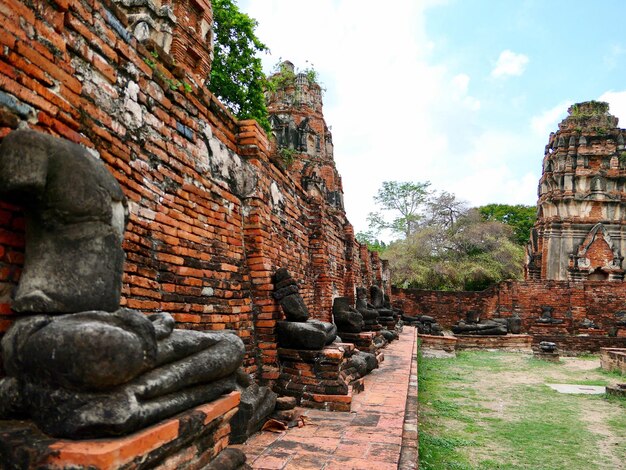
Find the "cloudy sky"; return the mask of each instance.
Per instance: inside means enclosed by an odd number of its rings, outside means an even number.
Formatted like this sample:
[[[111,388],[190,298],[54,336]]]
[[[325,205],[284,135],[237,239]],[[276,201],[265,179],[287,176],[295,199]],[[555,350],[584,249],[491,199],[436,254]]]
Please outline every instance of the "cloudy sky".
[[[571,103],[596,99],[608,101],[614,114],[626,128],[626,36],[622,25],[626,14],[626,0],[391,0],[387,3],[364,0],[238,0],[239,8],[258,21],[257,34],[272,52],[262,57],[268,73],[278,61],[288,59],[302,70],[313,64],[325,88],[324,111],[326,122],[332,128],[336,164],[343,178],[346,212],[356,231],[367,230],[366,216],[373,208],[373,197],[383,181],[430,181],[435,189],[450,191],[473,206],[495,202],[534,205],[544,147],[551,131],[555,131]]]

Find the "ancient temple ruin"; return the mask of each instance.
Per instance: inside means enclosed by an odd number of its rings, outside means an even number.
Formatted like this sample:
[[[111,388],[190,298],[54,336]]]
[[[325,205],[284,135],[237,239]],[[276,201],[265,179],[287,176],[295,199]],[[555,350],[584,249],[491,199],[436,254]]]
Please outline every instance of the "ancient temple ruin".
[[[343,210],[343,192],[341,178],[335,166],[332,135],[323,115],[322,89],[313,70],[296,73],[294,64],[287,60],[278,65],[278,71],[268,78],[275,84],[275,90],[267,92],[267,101],[273,133],[276,138],[277,157],[281,159],[288,172],[294,176],[311,197],[325,201],[339,210]]]
[[[624,139],[626,131],[617,127],[618,119],[609,114],[608,103],[591,101],[570,106],[568,117],[559,124],[559,131],[550,135],[543,160],[542,174],[538,190],[538,218],[531,232],[526,254],[525,281],[504,281],[481,292],[449,292],[412,289],[392,289],[395,305],[404,310],[406,319],[414,318],[415,324],[425,317],[440,324],[438,329],[450,329],[464,342],[472,347],[481,342],[479,338],[466,339],[468,334],[487,335],[483,344],[499,342],[517,347],[526,340],[537,348],[542,341],[555,342],[560,350],[568,353],[597,352],[604,347],[624,347],[626,343],[626,285],[623,281],[624,275],[623,253],[626,248],[626,224],[624,217],[626,150]],[[450,347],[450,341],[436,339],[442,344]]]
[[[0,10],[2,55],[0,71],[0,141],[2,145],[0,212],[0,335],[5,337],[0,378],[0,429],[10,446],[0,448],[0,460],[22,459],[13,449],[34,449],[19,465],[93,466],[94,454],[103,468],[116,468],[136,459],[148,467],[163,462],[183,462],[189,468],[201,468],[222,454],[232,432],[240,441],[257,429],[276,399],[270,390],[290,373],[305,377],[307,388],[294,392],[302,404],[349,410],[352,382],[377,364],[377,357],[358,355],[354,344],[337,343],[331,333],[318,350],[280,348],[279,327],[285,316],[276,296],[274,274],[283,266],[293,277],[289,284],[308,313],[310,324],[321,324],[331,332],[333,298],[341,297],[354,306],[357,288],[379,287],[390,294],[380,257],[357,242],[344,210],[341,181],[333,162],[332,140],[322,115],[321,88],[307,75],[296,74],[270,101],[275,137],[270,138],[254,120],[238,121],[203,85],[211,67],[211,4],[204,1],[52,1],[42,4],[8,0],[10,8]],[[110,414],[121,395],[127,400],[129,425],[120,426]],[[106,438],[106,450],[101,454],[102,441],[74,444],[62,441],[65,436]],[[101,359],[110,354],[116,378],[107,377]],[[337,390],[324,383],[329,366],[336,377]],[[76,420],[78,407],[89,411],[86,421]],[[18,416],[29,420],[19,426],[5,418]],[[244,465],[239,455],[228,469]],[[309,377],[296,368],[310,368]],[[88,329],[86,341],[76,341]]]
[[[617,127],[618,119],[610,114],[608,103],[591,101],[572,105],[568,110],[569,116],[559,124],[559,131],[551,134],[546,148],[538,191],[538,219],[532,231],[527,251],[525,274],[527,279],[577,280],[598,280],[621,281],[624,277],[624,254],[626,247],[625,197],[624,176],[626,165],[625,130]]]

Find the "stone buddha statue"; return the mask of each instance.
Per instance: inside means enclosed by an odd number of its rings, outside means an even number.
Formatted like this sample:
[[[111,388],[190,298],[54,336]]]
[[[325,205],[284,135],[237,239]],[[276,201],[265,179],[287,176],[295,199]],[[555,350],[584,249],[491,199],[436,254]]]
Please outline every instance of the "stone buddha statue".
[[[333,302],[333,320],[340,334],[343,332],[352,333],[359,333],[363,330],[364,324],[363,316],[360,312],[350,305],[349,297],[336,297]]]
[[[119,307],[124,254],[121,246],[127,217],[126,201],[120,186],[102,163],[77,144],[29,130],[17,130],[5,137],[0,146],[0,195],[26,208],[25,264],[11,308],[23,315],[11,327],[2,340],[2,356],[7,377],[0,379],[0,418],[29,417],[45,432],[56,437],[85,438],[126,434],[200,404],[211,401],[236,388],[236,372],[243,360],[245,350],[241,339],[231,332],[205,332],[175,329],[175,320],[167,312],[150,315]]]
[[[357,297],[356,304],[356,308],[361,314],[363,318],[366,331],[370,327],[374,325],[378,325],[378,319],[379,315],[377,310],[372,305],[368,303],[367,298],[367,290],[363,287],[357,287],[356,292]]]
[[[297,282],[290,274],[286,268],[279,268],[273,275],[274,289],[273,296],[281,306],[285,317],[285,321],[278,321],[276,326],[277,340],[280,347],[293,349],[318,350],[333,342],[337,335],[337,327],[332,323],[309,319],[309,312],[299,292]]]

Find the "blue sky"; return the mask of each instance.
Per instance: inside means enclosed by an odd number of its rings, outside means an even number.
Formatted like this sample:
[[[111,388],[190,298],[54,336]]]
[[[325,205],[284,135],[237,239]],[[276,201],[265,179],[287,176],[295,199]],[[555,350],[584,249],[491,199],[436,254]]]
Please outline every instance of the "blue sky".
[[[239,7],[259,22],[257,34],[273,52],[262,57],[267,71],[281,59],[288,59],[301,69],[313,64],[327,90],[324,97],[324,113],[328,125],[332,126],[336,164],[343,178],[347,216],[359,232],[367,229],[366,216],[373,208],[373,197],[383,180],[431,181],[433,188],[452,192],[472,206],[490,203],[535,204],[544,146],[572,103],[600,98],[610,103],[612,111],[626,128],[626,35],[620,23],[626,16],[626,0],[421,0],[394,0],[384,3],[360,0],[239,0]]]

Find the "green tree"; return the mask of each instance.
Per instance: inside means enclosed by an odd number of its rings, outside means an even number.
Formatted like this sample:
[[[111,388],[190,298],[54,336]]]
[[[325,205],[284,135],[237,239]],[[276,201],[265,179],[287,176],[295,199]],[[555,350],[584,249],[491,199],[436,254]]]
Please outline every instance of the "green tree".
[[[385,181],[374,198],[375,202],[381,208],[382,212],[372,212],[367,216],[371,232],[378,234],[383,230],[389,230],[393,233],[407,238],[416,231],[423,217],[422,213],[428,200],[430,193],[428,189],[430,182],[407,182]]]
[[[384,241],[382,241],[376,238],[371,231],[366,232],[359,232],[354,236],[358,242],[367,246],[369,250],[381,253],[385,250],[387,246]]]
[[[258,22],[241,12],[233,0],[212,0],[213,12],[214,54],[211,72],[208,83],[209,89],[240,119],[255,119],[268,133],[272,131],[264,94],[266,86],[266,78],[263,72],[261,60],[256,54],[269,51],[266,45],[257,38],[255,32]]]
[[[512,227],[514,231],[515,239],[516,243],[523,246],[528,243],[530,232],[536,220],[536,206],[496,204],[490,204],[477,208],[485,221],[500,221]]]
[[[514,236],[512,227],[497,221],[484,221],[476,209],[463,212],[456,219],[453,224],[449,224],[449,218],[443,217],[438,224],[436,214],[426,213],[425,218],[434,221],[423,225],[408,238],[394,242],[385,250],[382,257],[389,260],[393,284],[399,287],[405,287],[438,290],[482,290],[502,280],[522,278],[523,249],[513,241]]]

